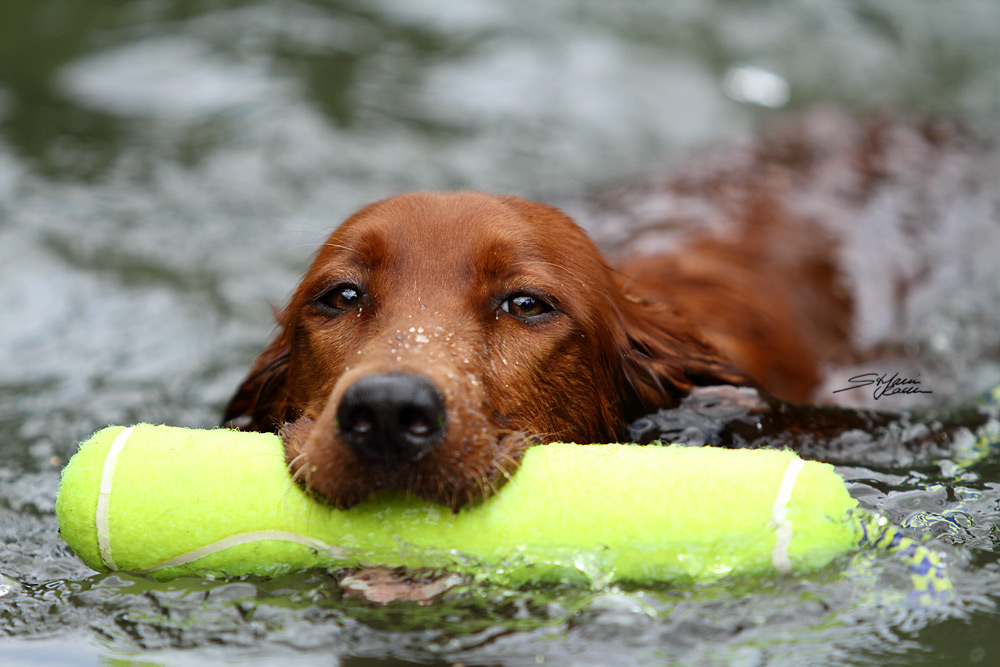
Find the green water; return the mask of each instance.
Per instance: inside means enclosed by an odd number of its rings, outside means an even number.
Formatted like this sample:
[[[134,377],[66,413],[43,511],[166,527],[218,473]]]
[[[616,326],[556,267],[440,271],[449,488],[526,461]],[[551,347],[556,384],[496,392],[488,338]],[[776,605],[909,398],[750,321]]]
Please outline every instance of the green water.
[[[1000,596],[1000,459],[995,453],[971,470],[934,475],[851,469],[854,494],[898,522],[930,526],[950,560],[957,595],[944,606],[927,609],[905,605],[906,573],[900,563],[861,554],[817,575],[701,588],[508,590],[478,586],[458,587],[432,606],[403,603],[379,607],[343,597],[332,576],[315,572],[271,581],[157,583],[132,575],[98,576],[79,563],[58,540],[52,507],[60,468],[78,440],[109,423],[157,422],[209,426],[271,331],[271,307],[282,303],[323,233],[364,202],[402,190],[468,187],[552,200],[641,176],[698,148],[750,136],[762,122],[818,105],[942,114],[994,125],[1000,118],[1000,5],[990,0],[730,2],[455,1],[3,0],[0,10],[0,664],[436,664],[991,664],[1000,659],[996,603]],[[778,107],[737,100],[727,75],[746,65],[773,73],[789,94],[758,100]]]

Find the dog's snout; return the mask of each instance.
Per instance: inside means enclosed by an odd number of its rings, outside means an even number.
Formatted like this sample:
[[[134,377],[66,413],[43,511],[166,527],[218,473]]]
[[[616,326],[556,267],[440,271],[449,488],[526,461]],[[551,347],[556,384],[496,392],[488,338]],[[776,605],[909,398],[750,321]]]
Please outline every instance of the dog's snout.
[[[403,463],[417,460],[435,447],[444,434],[447,419],[443,395],[431,380],[422,375],[414,373],[391,373],[366,376],[346,389],[337,411],[337,428],[341,440],[358,456],[371,461],[384,464]]]

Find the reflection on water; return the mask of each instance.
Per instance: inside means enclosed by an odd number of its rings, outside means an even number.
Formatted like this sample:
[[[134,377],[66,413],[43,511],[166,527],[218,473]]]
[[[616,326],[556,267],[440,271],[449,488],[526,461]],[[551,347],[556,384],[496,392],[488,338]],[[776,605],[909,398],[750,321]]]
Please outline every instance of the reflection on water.
[[[938,474],[850,469],[854,494],[898,523],[931,531],[949,548],[957,597],[948,609],[911,610],[897,604],[903,570],[895,562],[861,557],[819,576],[691,590],[523,591],[461,587],[436,606],[375,608],[342,598],[331,577],[314,573],[272,581],[152,583],[136,576],[94,577],[58,541],[51,505],[59,468],[77,441],[107,423],[156,422],[209,426],[271,329],[271,306],[282,303],[324,232],[362,203],[402,190],[468,187],[560,200],[649,173],[697,147],[745,137],[774,113],[827,104],[961,115],[983,123],[1000,118],[1000,4],[987,0],[882,4],[823,0],[782,4],[598,2],[564,0],[513,7],[495,0],[416,3],[403,1],[5,0],[0,26],[0,522],[0,663],[25,664],[54,657],[68,664],[91,664],[95,651],[186,664],[236,658],[329,663],[334,656],[398,657],[424,661],[593,663],[682,661],[742,664],[864,661],[900,652],[907,663],[932,654],[958,663],[1000,652],[994,635],[1000,466],[995,453],[969,470],[954,465]],[[978,337],[974,318],[956,307],[949,323],[913,318],[914,328],[937,332],[923,343],[942,355]]]
[[[723,89],[728,97],[737,102],[747,102],[770,108],[781,108],[790,102],[790,90],[787,81],[772,72],[754,66],[739,66],[728,69],[723,82]]]

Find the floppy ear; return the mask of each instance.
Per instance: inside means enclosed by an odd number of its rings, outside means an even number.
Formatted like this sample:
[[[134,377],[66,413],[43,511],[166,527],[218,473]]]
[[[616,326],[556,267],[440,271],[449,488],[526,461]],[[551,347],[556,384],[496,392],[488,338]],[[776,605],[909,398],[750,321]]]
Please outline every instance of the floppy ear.
[[[224,413],[223,427],[269,432],[274,431],[284,423],[292,420],[292,407],[289,403],[287,388],[287,376],[289,364],[290,345],[284,326],[281,331],[263,352],[258,357],[250,371],[231,399]]]
[[[638,417],[663,407],[674,407],[694,386],[727,385],[756,386],[756,382],[738,368],[706,340],[686,316],[666,304],[650,303],[623,292],[619,311],[621,320],[617,332],[616,344],[623,369],[626,393],[630,394],[626,409],[634,412],[630,417]]]

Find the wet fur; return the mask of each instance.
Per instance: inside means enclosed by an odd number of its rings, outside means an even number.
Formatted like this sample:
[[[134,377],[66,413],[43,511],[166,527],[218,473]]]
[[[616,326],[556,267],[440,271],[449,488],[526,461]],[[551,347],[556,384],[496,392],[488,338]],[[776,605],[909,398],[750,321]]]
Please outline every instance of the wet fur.
[[[709,343],[680,311],[628,290],[628,277],[610,268],[581,229],[554,207],[515,198],[462,192],[402,195],[367,207],[343,223],[325,243],[280,318],[278,336],[262,354],[229,407],[226,418],[245,428],[283,431],[293,473],[336,506],[350,507],[380,488],[398,488],[455,508],[490,491],[516,463],[527,444],[555,440],[596,442],[620,439],[628,421],[660,406],[674,404],[695,385],[755,382]],[[365,374],[413,370],[429,376],[445,397],[449,421],[446,437],[431,455],[397,470],[362,461],[337,440],[335,410],[346,388]],[[525,324],[499,308],[504,297],[524,290],[543,297],[556,308],[554,316],[541,324]],[[331,317],[315,304],[332,287],[346,282],[361,285],[367,297],[356,310]]]
[[[327,239],[279,319],[279,333],[258,359],[226,411],[228,423],[244,428],[282,432],[293,474],[334,505],[348,508],[384,488],[400,489],[455,508],[490,493],[504,481],[527,446],[550,441],[602,442],[629,438],[626,425],[649,412],[678,406],[698,386],[739,385],[763,390],[784,431],[818,431],[783,406],[814,400],[830,366],[861,358],[852,338],[860,306],[872,301],[851,286],[844,260],[854,250],[843,240],[850,221],[875,205],[882,190],[909,186],[918,195],[931,176],[910,168],[940,157],[969,155],[979,148],[961,133],[878,120],[867,127],[831,124],[820,116],[745,151],[734,151],[668,179],[610,193],[585,205],[592,229],[616,217],[636,230],[606,244],[615,263],[609,264],[581,228],[558,208],[517,198],[469,192],[408,194],[372,204],[349,218]],[[336,408],[348,385],[364,375],[403,370],[423,373],[442,391],[448,411],[447,433],[431,454],[415,462],[393,468],[360,460],[337,437]],[[505,297],[524,290],[551,303],[555,316],[534,325],[518,320],[499,307]],[[367,297],[356,310],[332,316],[316,306],[323,293],[343,281],[361,285]],[[651,201],[668,202],[666,215],[643,219]],[[810,446],[821,456],[825,440],[810,438]],[[893,160],[909,150],[917,160]],[[788,446],[790,439],[777,433],[775,443]]]

